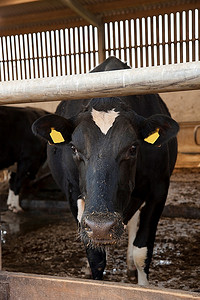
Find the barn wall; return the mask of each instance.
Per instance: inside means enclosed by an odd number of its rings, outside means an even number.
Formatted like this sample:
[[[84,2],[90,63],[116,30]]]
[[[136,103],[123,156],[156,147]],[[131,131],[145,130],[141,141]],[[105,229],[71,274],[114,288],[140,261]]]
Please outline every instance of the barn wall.
[[[160,94],[163,99],[167,105],[170,111],[173,118],[178,122],[182,122],[199,121],[200,123],[200,92],[199,90],[197,91],[173,92]]]

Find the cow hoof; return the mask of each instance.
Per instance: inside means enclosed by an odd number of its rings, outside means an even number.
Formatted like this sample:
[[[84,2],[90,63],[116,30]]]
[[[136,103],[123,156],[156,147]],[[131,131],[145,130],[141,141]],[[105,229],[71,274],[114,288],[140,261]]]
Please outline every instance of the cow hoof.
[[[131,269],[133,270],[127,270],[127,276],[132,280],[136,279],[135,280],[138,278],[137,277],[137,270],[135,269]]]
[[[16,206],[9,205],[8,208],[8,210],[12,211],[14,213],[18,213],[23,212],[23,209],[20,207],[14,207]]]

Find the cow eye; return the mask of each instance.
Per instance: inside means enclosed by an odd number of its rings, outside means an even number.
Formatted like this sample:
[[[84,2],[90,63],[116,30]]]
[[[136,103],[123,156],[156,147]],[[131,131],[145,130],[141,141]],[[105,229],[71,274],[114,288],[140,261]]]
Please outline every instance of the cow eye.
[[[78,152],[78,151],[74,145],[71,145],[71,148],[74,154],[77,154]]]
[[[129,155],[134,156],[136,153],[137,148],[136,145],[132,145],[129,150]]]

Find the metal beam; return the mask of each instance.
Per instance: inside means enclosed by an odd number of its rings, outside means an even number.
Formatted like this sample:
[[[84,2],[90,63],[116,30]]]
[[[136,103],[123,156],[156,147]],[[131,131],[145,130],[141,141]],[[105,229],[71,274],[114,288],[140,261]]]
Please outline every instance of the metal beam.
[[[94,26],[98,27],[102,24],[101,23],[96,16],[91,13],[87,10],[76,0],[62,0],[62,2],[66,4],[79,15],[84,19],[90,24]]]
[[[119,70],[115,71],[92,73],[80,75],[62,76],[48,78],[0,82],[0,104],[8,104],[53,101],[75,99],[88,99],[96,97],[105,97],[138,94],[144,94],[200,89],[200,62],[193,62],[189,63],[134,69]]]

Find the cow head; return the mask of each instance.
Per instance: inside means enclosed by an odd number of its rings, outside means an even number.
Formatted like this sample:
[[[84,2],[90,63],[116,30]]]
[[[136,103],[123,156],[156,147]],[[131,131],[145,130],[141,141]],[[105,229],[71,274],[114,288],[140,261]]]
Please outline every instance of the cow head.
[[[140,147],[159,147],[171,138],[175,136],[178,130],[178,126],[176,122],[169,117],[164,115],[154,115],[147,119],[138,115],[127,106],[118,98],[102,98],[98,99],[92,99],[86,108],[73,119],[68,119],[54,114],[43,117],[37,120],[33,125],[33,132],[47,140],[51,144],[61,147],[65,152],[65,147],[71,147],[72,151],[71,154],[79,172],[79,184],[82,195],[82,198],[79,203],[79,211],[78,218],[81,225],[81,234],[85,242],[95,245],[102,245],[115,243],[122,235],[124,226],[123,221],[123,213],[128,207],[135,184],[135,178],[137,159],[140,152]]]

